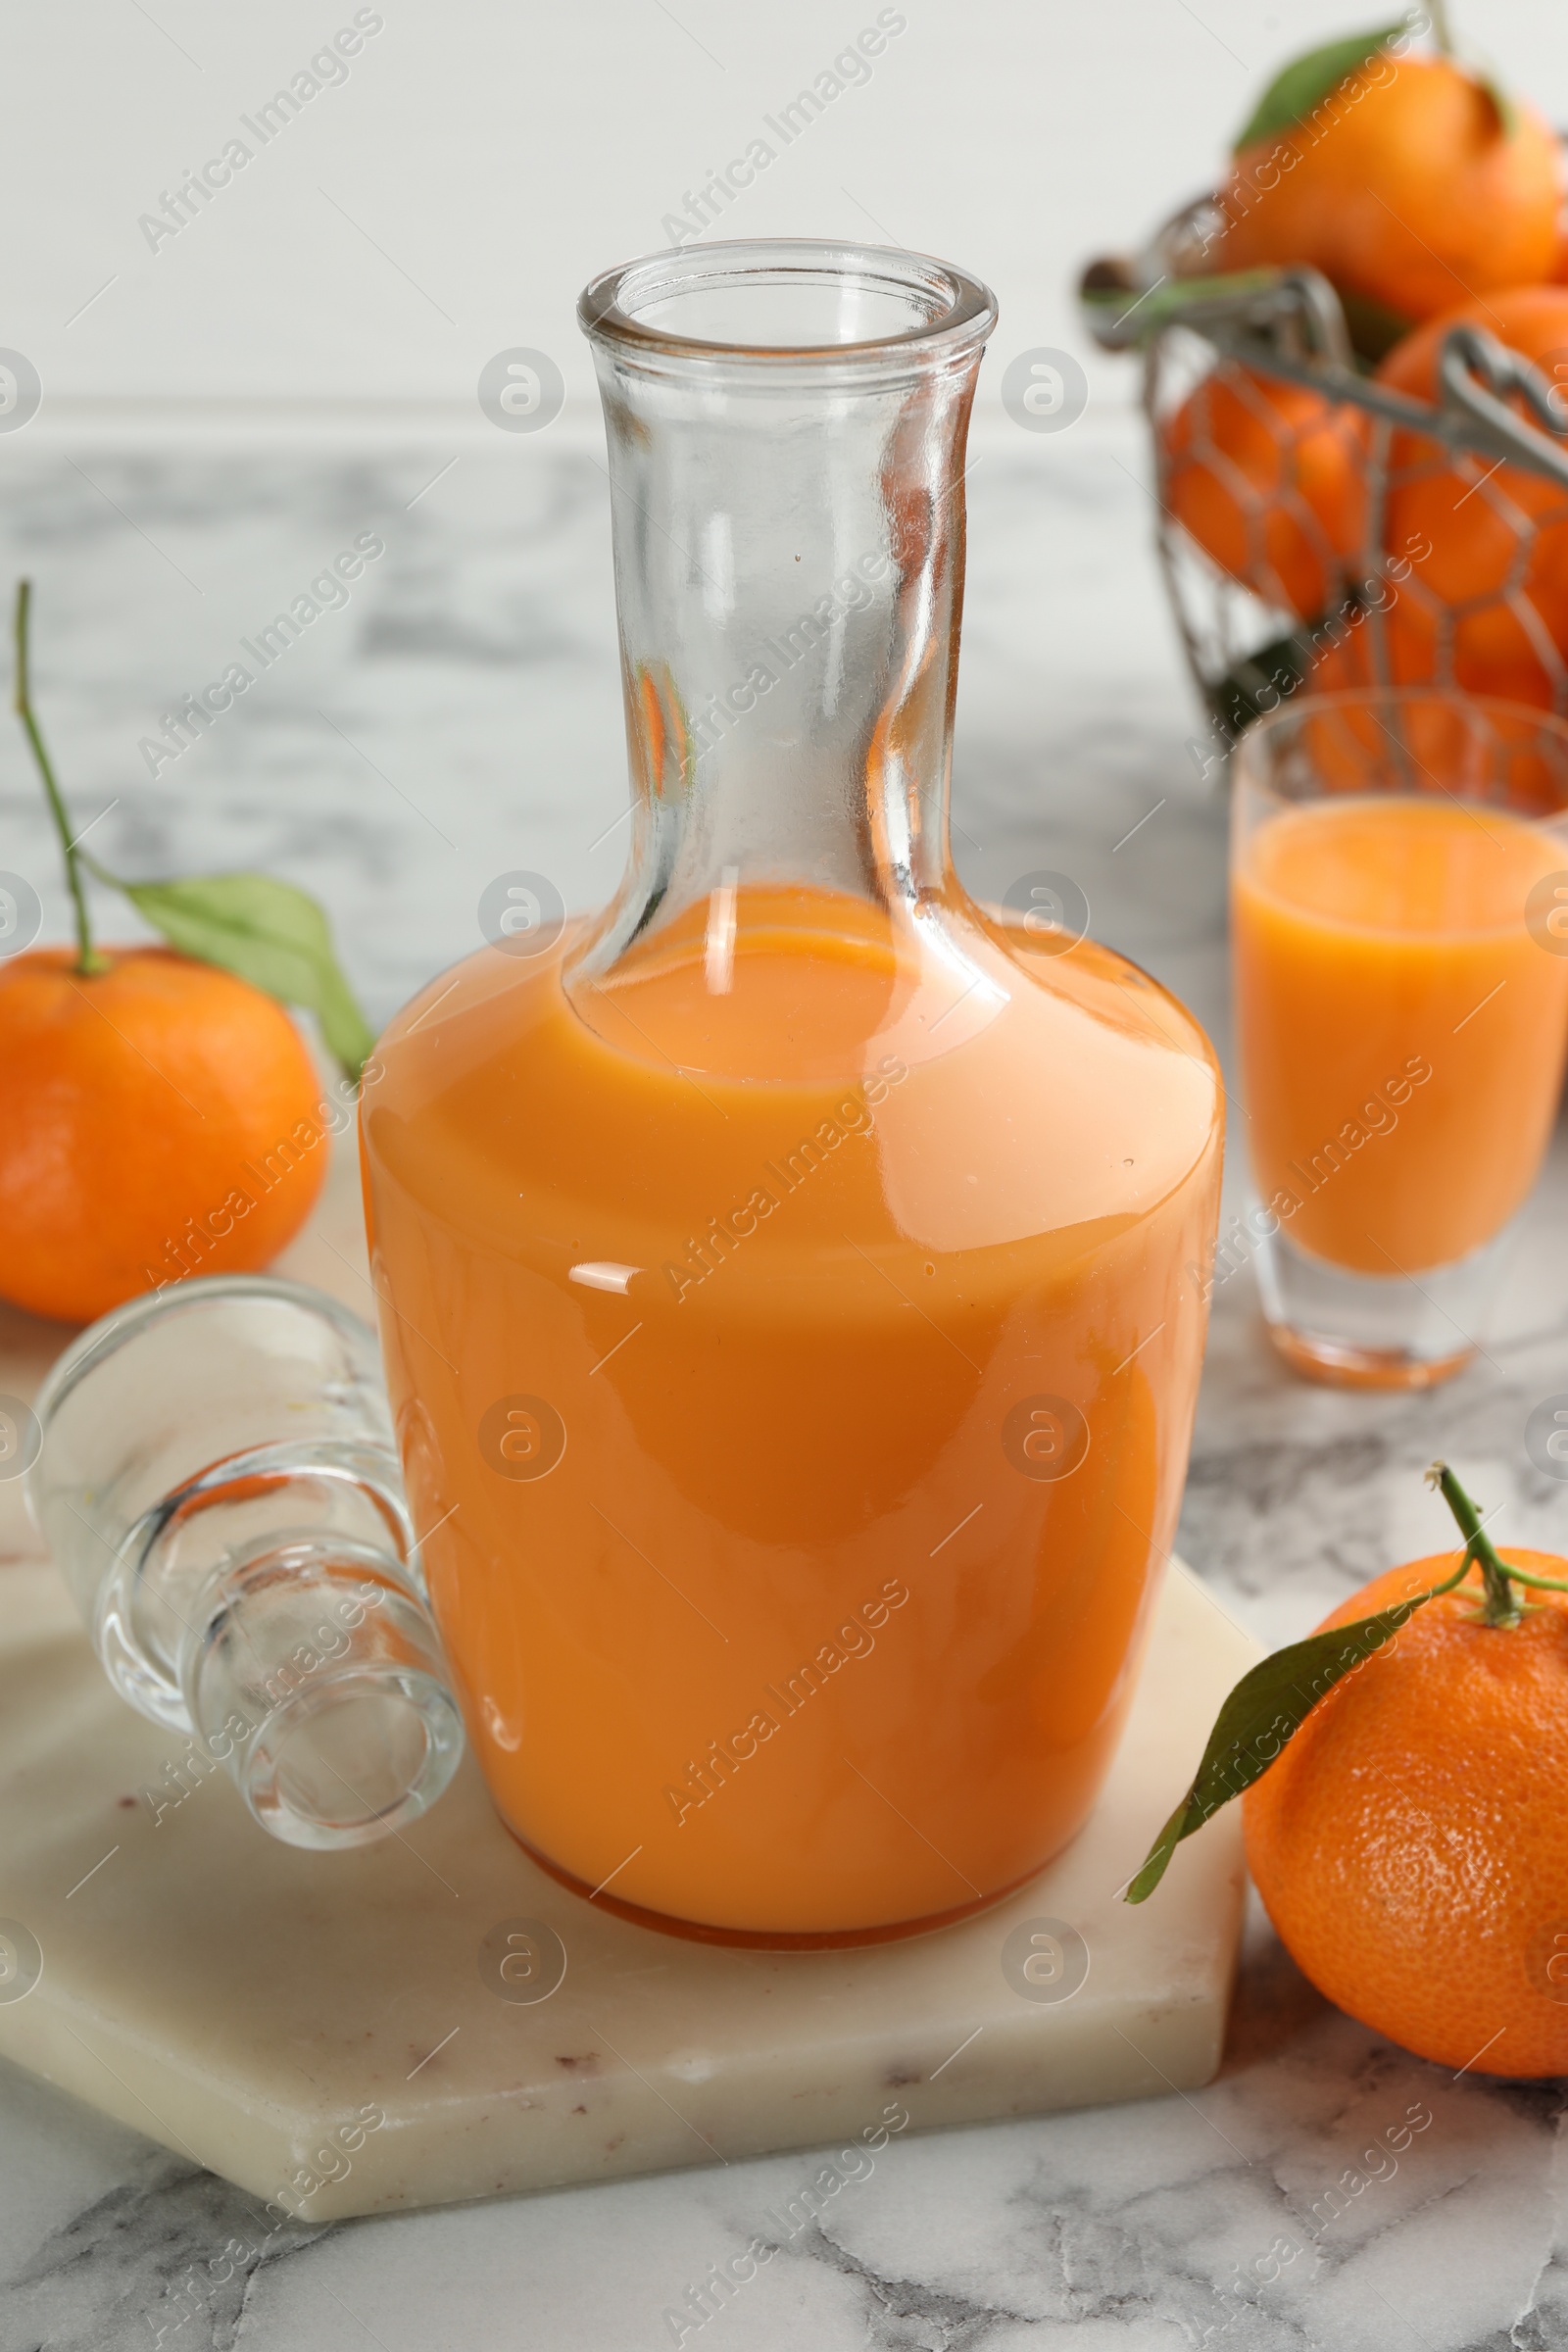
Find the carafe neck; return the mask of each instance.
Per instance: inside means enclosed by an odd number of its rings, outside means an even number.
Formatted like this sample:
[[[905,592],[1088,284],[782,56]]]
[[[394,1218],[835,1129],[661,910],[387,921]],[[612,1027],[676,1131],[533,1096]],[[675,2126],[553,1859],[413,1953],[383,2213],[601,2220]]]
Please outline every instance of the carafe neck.
[[[765,246],[700,249],[613,274],[583,298],[604,399],[612,494],[613,554],[632,794],[630,856],[619,895],[575,960],[577,976],[599,981],[681,923],[722,928],[749,903],[856,901],[898,921],[950,890],[947,800],[964,561],[963,451],[981,348],[995,315],[983,288],[912,256]]]

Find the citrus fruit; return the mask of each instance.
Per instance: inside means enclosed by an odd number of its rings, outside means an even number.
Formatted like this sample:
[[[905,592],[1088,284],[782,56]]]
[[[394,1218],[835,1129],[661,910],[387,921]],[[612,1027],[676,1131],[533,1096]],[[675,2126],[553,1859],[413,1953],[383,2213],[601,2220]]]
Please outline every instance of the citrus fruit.
[[[1568,2073],[1568,1593],[1512,1586],[1524,1614],[1514,1625],[1484,1622],[1482,1586],[1474,1575],[1417,1609],[1392,1640],[1327,1691],[1243,1799],[1248,1863],[1277,1933],[1304,1974],[1329,1999],[1391,2040],[1452,2069],[1522,2078]],[[1324,1628],[1347,1625],[1446,1581],[1458,1563],[1452,1551],[1385,1573],[1329,1615]],[[1543,1577],[1568,1578],[1568,1560],[1507,1548],[1500,1563]]]
[[[1354,619],[1343,614],[1326,629],[1309,637],[1299,692],[1318,696],[1367,689],[1375,684],[1369,639],[1369,618],[1363,613]]]
[[[1221,271],[1270,264],[1308,264],[1322,270],[1343,294],[1354,327],[1361,305],[1375,333],[1381,313],[1401,321],[1423,321],[1467,297],[1546,278],[1556,257],[1562,179],[1558,141],[1543,116],[1524,104],[1505,105],[1484,79],[1446,57],[1393,56],[1384,51],[1330,91],[1303,121],[1241,149],[1220,199],[1229,223],[1211,258]]]
[[[1366,421],[1359,412],[1307,389],[1267,377],[1223,359],[1161,428],[1165,505],[1212,561],[1270,604],[1304,617],[1314,617],[1335,601],[1341,575],[1359,550],[1364,529]]]
[[[0,1295],[37,1314],[85,1322],[131,1297],[186,1275],[254,1270],[274,1256],[307,1217],[326,1171],[326,1117],[313,1064],[293,1021],[274,1000],[226,971],[155,946],[101,950],[107,968],[84,975],[70,949],[35,949],[0,964],[0,1065],[6,1073],[4,1121],[0,1123]]]
[[[1455,455],[1426,436],[1402,430],[1393,435],[1384,533],[1388,549],[1421,550],[1386,617],[1391,673],[1397,684],[1439,680],[1474,693],[1548,707],[1568,707],[1568,491],[1535,472],[1480,455]],[[1549,386],[1568,388],[1568,287],[1519,286],[1448,311],[1402,340],[1377,369],[1380,381],[1425,401],[1437,400],[1443,340],[1455,325],[1476,326],[1537,365]],[[1516,395],[1512,404],[1523,416],[1530,413]]]

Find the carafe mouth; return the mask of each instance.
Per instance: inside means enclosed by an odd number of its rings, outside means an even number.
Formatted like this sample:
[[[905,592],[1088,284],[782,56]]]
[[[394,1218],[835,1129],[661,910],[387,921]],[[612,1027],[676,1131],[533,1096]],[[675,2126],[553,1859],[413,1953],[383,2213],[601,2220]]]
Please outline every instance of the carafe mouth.
[[[998,317],[991,291],[966,273],[930,257],[823,239],[686,246],[622,265],[587,287],[579,312],[594,353],[606,418],[618,619],[633,803],[627,872],[616,901],[565,966],[562,983],[585,1026],[598,1031],[609,1001],[649,1035],[654,997],[683,1004],[694,991],[671,985],[670,960],[694,971],[700,1019],[672,1051],[681,1065],[758,1075],[748,1026],[788,966],[830,952],[847,987],[846,948],[885,964],[884,978],[849,993],[882,1053],[882,1017],[869,999],[959,965],[972,1018],[990,999],[953,920],[965,904],[948,858],[946,801],[963,571],[965,433],[984,343]]]
[[[578,301],[579,323],[591,342],[612,348],[621,362],[653,370],[827,372],[840,381],[848,371],[936,368],[968,360],[996,325],[997,304],[988,286],[967,272],[936,258],[888,248],[805,239],[719,242],[672,249],[607,270],[589,283]]]

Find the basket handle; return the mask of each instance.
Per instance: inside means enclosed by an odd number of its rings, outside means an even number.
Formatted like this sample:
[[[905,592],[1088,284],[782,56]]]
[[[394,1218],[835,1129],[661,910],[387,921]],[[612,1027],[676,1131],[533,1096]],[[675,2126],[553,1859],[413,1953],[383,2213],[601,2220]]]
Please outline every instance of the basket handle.
[[[1156,256],[1093,262],[1080,280],[1080,303],[1092,335],[1107,351],[1146,348],[1167,329],[1183,325],[1248,368],[1317,391],[1452,448],[1512,463],[1568,489],[1568,407],[1533,364],[1477,326],[1455,326],[1445,336],[1438,370],[1441,400],[1433,406],[1357,372],[1338,294],[1324,275],[1311,268],[1258,270],[1221,277],[1150,275]],[[1522,396],[1532,415],[1523,418],[1506,402],[1509,395]]]
[[[1450,329],[1444,340],[1438,372],[1445,410],[1470,420],[1471,430],[1466,445],[1514,460],[1568,488],[1568,449],[1561,444],[1568,433],[1568,409],[1535,365],[1481,328],[1461,325]],[[1540,431],[1505,404],[1505,395],[1520,395],[1539,420]]]

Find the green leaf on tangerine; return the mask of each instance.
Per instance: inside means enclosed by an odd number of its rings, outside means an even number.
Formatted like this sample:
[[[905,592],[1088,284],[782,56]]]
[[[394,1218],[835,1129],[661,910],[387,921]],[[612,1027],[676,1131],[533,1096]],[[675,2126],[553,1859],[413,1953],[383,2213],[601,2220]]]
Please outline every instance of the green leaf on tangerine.
[[[327,917],[318,904],[303,890],[266,874],[236,873],[174,880],[119,884],[150,924],[183,954],[228,970],[280,1001],[314,1012],[327,1046],[351,1080],[357,1080],[375,1039],[335,958]]]
[[[1223,1704],[1192,1787],[1159,1833],[1145,1862],[1125,1892],[1127,1902],[1143,1902],[1159,1884],[1177,1844],[1200,1829],[1218,1809],[1260,1778],[1324,1695],[1347,1674],[1361,1664],[1396,1634],[1431,1593],[1423,1592],[1363,1619],[1321,1632],[1271,1654],[1241,1679]]]
[[[1235,142],[1237,151],[1305,121],[1321,102],[1398,34],[1409,29],[1403,19],[1377,30],[1340,39],[1302,55],[1285,67],[1270,83]]]

